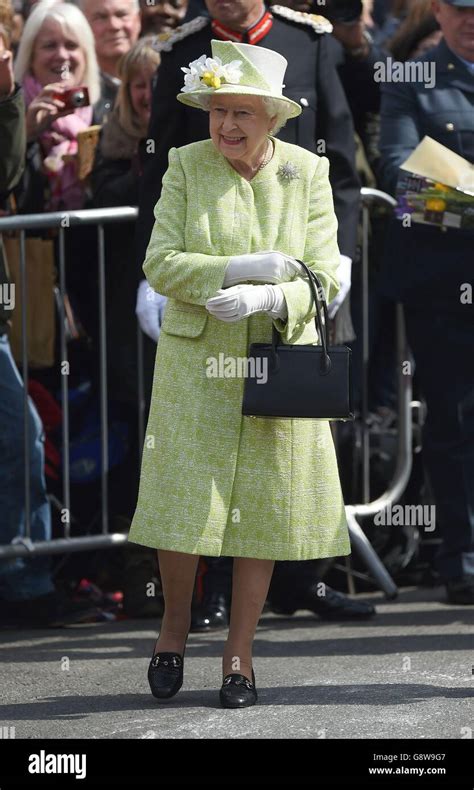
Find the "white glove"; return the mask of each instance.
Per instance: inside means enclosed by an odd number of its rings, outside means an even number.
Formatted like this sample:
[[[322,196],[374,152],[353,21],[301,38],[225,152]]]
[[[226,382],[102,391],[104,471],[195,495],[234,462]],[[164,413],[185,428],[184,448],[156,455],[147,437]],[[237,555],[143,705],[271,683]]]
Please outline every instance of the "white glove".
[[[136,312],[141,330],[157,343],[159,337],[164,309],[167,302],[167,298],[154,291],[148,283],[146,279],[140,282],[137,293]]]
[[[210,314],[216,318],[225,322],[236,322],[254,313],[265,312],[272,318],[280,318],[285,321],[287,314],[287,306],[283,291],[276,285],[244,285],[240,284],[226,289],[220,289],[215,296],[207,300],[206,308]]]
[[[227,267],[223,284],[223,288],[250,281],[276,284],[289,281],[302,270],[295,258],[276,251],[264,251],[257,253],[247,254],[231,258]]]
[[[340,290],[328,306],[328,314],[330,319],[333,319],[342,303],[351,289],[351,276],[352,260],[348,256],[342,255],[340,257],[340,263],[337,270],[337,274],[340,284]]]

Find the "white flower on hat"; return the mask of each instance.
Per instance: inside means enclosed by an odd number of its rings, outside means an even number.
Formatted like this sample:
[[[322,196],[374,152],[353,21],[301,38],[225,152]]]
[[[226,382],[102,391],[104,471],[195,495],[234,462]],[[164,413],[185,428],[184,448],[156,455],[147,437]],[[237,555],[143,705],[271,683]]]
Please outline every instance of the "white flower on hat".
[[[201,85],[201,77],[204,70],[204,66],[206,59],[206,55],[202,55],[199,59],[190,62],[189,67],[182,67],[182,70],[185,74],[185,82],[182,92],[189,92],[198,89]]]
[[[203,87],[208,87],[219,88],[223,82],[235,84],[239,83],[242,77],[242,72],[240,68],[242,60],[235,60],[224,66],[220,58],[212,58],[208,57],[204,54],[197,59],[191,62],[188,67],[182,67],[182,70],[185,74],[185,83],[181,91],[186,93],[197,90]]]
[[[201,80],[199,74],[191,72],[185,75],[185,80],[183,88],[180,90],[183,92],[190,92],[196,90],[201,87]]]
[[[240,68],[242,61],[240,60],[235,60],[224,66],[221,65],[222,75],[226,83],[239,84],[240,81],[243,75],[242,71]]]

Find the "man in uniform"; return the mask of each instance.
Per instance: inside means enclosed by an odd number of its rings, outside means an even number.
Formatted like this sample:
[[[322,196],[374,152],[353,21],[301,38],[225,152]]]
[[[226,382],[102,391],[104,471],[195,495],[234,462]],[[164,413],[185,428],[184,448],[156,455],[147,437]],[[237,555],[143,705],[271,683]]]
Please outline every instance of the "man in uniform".
[[[177,102],[176,96],[182,88],[184,75],[181,68],[205,53],[210,53],[212,38],[260,45],[281,53],[287,60],[285,95],[303,105],[303,114],[289,122],[279,133],[279,138],[330,158],[330,176],[339,226],[338,235],[341,263],[338,273],[342,288],[331,306],[333,315],[349,292],[351,262],[355,253],[360,187],[355,166],[354,130],[349,108],[337,73],[334,55],[335,43],[329,35],[332,27],[323,17],[299,13],[283,6],[272,6],[271,12],[261,0],[205,0],[210,17],[198,17],[170,34],[157,37],[157,45],[163,54],[154,90],[148,146],[151,150],[144,163],[139,216],[137,228],[137,257],[139,277],[143,281],[142,265],[154,222],[154,208],[160,195],[162,178],[167,169],[169,149],[209,138],[208,115]],[[276,563],[268,600],[274,611],[291,614],[298,609],[308,609],[327,619],[369,618],[376,611],[369,603],[353,600],[320,583],[321,574],[331,560]],[[191,630],[207,630],[227,624],[231,587],[232,560],[228,558],[206,558],[208,569],[204,577],[204,595],[201,608],[194,610]],[[137,305],[137,312],[143,314],[144,305]]]
[[[414,223],[409,227],[398,220],[393,220],[388,236],[383,288],[389,298],[403,302],[408,340],[414,355],[417,377],[427,405],[427,419],[424,431],[423,453],[436,504],[436,522],[442,540],[436,567],[446,588],[448,601],[455,604],[474,605],[474,309],[472,299],[474,272],[474,230],[454,228],[442,228]],[[395,192],[400,167],[427,134],[474,165],[474,0],[433,0],[433,9],[443,33],[442,42],[419,60],[435,70],[434,87],[426,88],[423,82],[387,82],[382,87],[381,186],[391,193]]]

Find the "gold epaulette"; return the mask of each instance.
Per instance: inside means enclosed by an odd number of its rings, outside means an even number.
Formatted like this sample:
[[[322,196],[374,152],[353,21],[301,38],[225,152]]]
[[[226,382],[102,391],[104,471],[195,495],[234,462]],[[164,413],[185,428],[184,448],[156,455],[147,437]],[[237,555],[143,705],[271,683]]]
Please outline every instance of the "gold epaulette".
[[[321,15],[300,12],[281,5],[274,5],[270,7],[271,14],[276,14],[291,21],[310,26],[319,34],[326,33],[331,33],[333,29],[331,22]]]
[[[169,32],[163,33],[153,36],[152,41],[152,45],[155,50],[159,52],[165,51],[166,52],[171,51],[174,44],[199,31],[211,22],[209,17],[199,16]]]

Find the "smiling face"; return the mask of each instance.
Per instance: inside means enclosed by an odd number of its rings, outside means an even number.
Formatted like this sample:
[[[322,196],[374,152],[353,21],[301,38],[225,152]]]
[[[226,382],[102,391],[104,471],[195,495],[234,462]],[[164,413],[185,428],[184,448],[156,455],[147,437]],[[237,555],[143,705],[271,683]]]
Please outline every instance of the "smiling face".
[[[156,0],[152,5],[146,0],[141,0],[140,6],[141,10],[142,27],[141,36],[146,35],[157,34],[170,31],[177,27],[183,21],[187,11],[188,4],[188,0]]]
[[[275,122],[276,118],[269,118],[262,98],[257,96],[212,95],[210,102],[210,132],[211,138],[217,150],[230,160],[239,160],[252,165],[265,148],[266,139]]]
[[[84,12],[94,33],[97,57],[102,69],[112,74],[114,70],[111,64],[118,62],[119,57],[128,52],[138,38],[140,30],[140,14],[132,0],[86,0],[84,7]]]
[[[154,73],[153,69],[146,69],[142,68],[135,73],[131,79],[129,85],[130,99],[133,110],[139,118],[140,122],[145,126],[148,126],[151,112],[151,105],[152,89],[151,82]]]
[[[32,52],[31,71],[42,86],[59,81],[68,81],[71,85],[76,86],[81,84],[85,73],[86,65],[85,55],[76,39],[63,28],[59,22],[53,19],[46,19],[40,29],[36,38]]]
[[[441,0],[433,0],[432,6],[434,14],[440,26],[446,42],[450,49],[461,57],[469,61],[474,62],[474,8],[453,6],[447,4]]]

